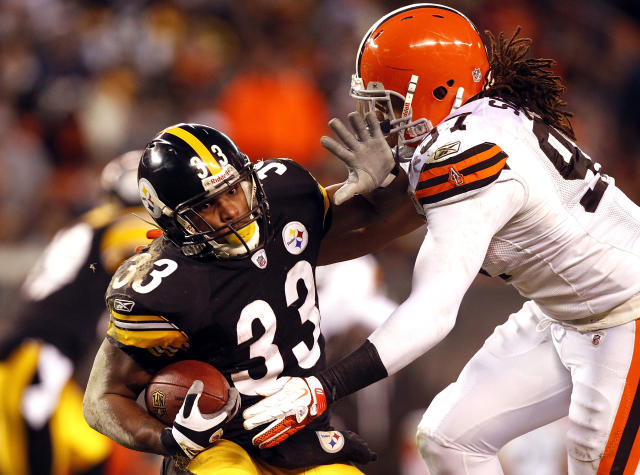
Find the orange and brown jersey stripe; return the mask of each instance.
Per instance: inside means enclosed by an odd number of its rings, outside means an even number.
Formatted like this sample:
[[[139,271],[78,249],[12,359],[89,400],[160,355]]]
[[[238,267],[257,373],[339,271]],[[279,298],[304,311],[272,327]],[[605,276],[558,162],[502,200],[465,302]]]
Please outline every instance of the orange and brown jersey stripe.
[[[597,475],[633,475],[636,471],[640,457],[640,437],[638,433],[640,426],[640,320],[635,320],[635,334],[634,349],[631,363],[627,376],[622,396],[604,452],[598,468]]]
[[[497,179],[501,172],[506,166],[507,155],[499,146],[492,143],[485,142],[469,149],[444,161],[433,163],[428,163],[423,166],[416,189],[415,195],[421,204],[429,204],[441,201],[456,195],[483,187]]]

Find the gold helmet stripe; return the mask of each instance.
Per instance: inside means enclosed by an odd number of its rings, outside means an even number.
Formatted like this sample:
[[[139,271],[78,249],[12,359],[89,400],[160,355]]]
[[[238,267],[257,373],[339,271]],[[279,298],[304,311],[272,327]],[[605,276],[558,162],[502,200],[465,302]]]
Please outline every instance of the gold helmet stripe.
[[[197,137],[186,130],[178,127],[172,127],[164,130],[163,132],[172,134],[182,139],[192,148],[207,167],[212,175],[218,174],[221,170],[220,164],[215,158],[210,151]]]

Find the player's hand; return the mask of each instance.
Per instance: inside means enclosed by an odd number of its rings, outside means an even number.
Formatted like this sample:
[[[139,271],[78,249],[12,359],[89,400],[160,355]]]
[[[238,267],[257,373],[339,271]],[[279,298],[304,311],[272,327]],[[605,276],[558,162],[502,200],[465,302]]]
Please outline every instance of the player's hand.
[[[262,449],[277,445],[307,425],[322,414],[327,409],[327,404],[324,389],[318,379],[314,377],[303,378],[297,377],[290,377],[280,390],[248,408],[243,413],[245,429],[250,430],[261,425],[271,422],[269,426],[253,437],[252,443]]]
[[[172,427],[164,429],[161,436],[162,443],[168,451],[175,455],[184,455],[191,459],[199,453],[210,446],[222,436],[224,424],[234,417],[240,406],[240,397],[236,388],[230,388],[227,403],[217,412],[210,414],[201,414],[198,405],[204,386],[201,380],[195,380],[188,391],[182,406],[175,419]]]
[[[334,118],[328,123],[342,143],[326,136],[321,137],[321,144],[330,152],[346,164],[348,171],[348,177],[346,182],[334,195],[334,204],[339,205],[358,194],[370,192],[379,187],[388,185],[397,175],[390,172],[397,168],[393,153],[384,136],[374,111],[370,111],[364,117],[358,112],[351,112],[348,117],[355,134],[348,130],[340,119]]]

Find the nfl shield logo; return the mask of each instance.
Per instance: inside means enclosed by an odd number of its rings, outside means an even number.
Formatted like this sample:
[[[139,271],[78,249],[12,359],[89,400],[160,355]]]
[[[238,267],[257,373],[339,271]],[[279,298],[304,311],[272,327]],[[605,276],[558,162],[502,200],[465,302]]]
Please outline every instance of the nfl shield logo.
[[[151,396],[152,402],[152,410],[159,416],[163,416],[167,414],[166,403],[166,395],[159,391],[154,391]]]
[[[252,263],[253,262],[258,268],[262,269],[266,268],[267,264],[267,258],[266,253],[264,249],[261,249],[251,256]]]

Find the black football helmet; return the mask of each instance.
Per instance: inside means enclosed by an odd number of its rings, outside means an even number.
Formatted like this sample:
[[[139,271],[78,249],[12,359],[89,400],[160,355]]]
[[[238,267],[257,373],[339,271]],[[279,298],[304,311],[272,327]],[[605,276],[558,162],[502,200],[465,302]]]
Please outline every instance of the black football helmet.
[[[266,197],[261,183],[248,157],[240,151],[232,140],[220,131],[204,125],[181,123],[165,128],[146,146],[139,164],[138,173],[138,188],[142,203],[167,238],[181,248],[184,254],[203,256],[213,255],[218,258],[244,258],[263,248],[270,237],[271,229]],[[248,212],[218,229],[214,229],[198,212],[219,195],[238,186],[243,190],[248,206]]]

